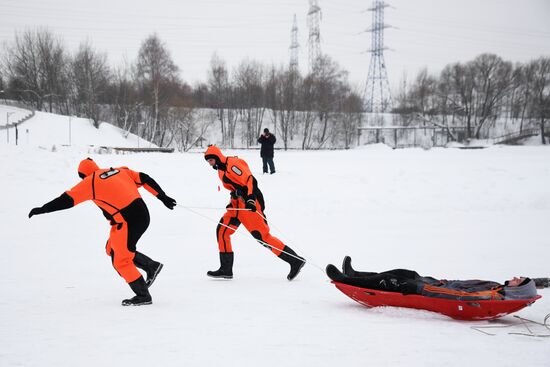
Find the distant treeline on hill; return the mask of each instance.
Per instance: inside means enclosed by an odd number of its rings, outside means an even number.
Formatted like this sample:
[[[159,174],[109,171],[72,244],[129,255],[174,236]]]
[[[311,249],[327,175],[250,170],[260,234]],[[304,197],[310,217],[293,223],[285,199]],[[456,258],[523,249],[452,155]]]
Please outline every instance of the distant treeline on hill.
[[[349,148],[356,143],[359,126],[376,124],[377,119],[367,119],[363,109],[362,92],[351,86],[346,71],[327,55],[321,56],[310,74],[303,75],[289,66],[266,65],[246,58],[230,71],[224,60],[214,53],[206,81],[192,86],[183,81],[168,49],[155,33],[144,39],[134,62],[114,68],[109,66],[107,55],[98,51],[88,42],[83,42],[75,53],[70,53],[62,40],[47,29],[35,29],[16,34],[15,39],[2,50],[0,64],[0,98],[20,101],[37,110],[90,118],[97,127],[100,121],[108,121],[161,147],[172,146],[185,151],[203,140],[207,130],[217,130],[220,145],[252,147],[266,123],[273,127],[283,147],[296,146],[306,149],[330,147]],[[427,70],[422,70],[412,82],[404,80],[396,98],[393,112],[399,114],[399,124],[410,126],[428,124],[441,127],[464,126],[466,138],[487,138],[502,119],[514,121],[519,129],[538,127],[544,143],[545,124],[550,115],[550,58],[543,57],[524,64],[513,64],[493,54],[483,54],[468,62],[448,65],[439,75],[430,75]]]

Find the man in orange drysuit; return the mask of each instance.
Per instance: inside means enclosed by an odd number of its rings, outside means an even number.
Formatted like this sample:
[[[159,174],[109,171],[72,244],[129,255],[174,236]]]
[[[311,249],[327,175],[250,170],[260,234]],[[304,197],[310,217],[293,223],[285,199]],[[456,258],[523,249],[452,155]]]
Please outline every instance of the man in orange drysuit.
[[[107,242],[106,251],[119,275],[124,278],[136,295],[130,299],[122,300],[122,306],[135,306],[151,304],[152,299],[148,289],[155,280],[163,265],[136,251],[136,244],[149,225],[150,219],[147,207],[137,189],[142,186],[161,201],[168,209],[173,209],[176,204],[175,200],[167,196],[157,183],[147,174],[133,171],[126,167],[100,169],[92,159],[88,158],[80,162],[78,169],[78,174],[83,180],[68,191],[41,207],[33,208],[29,214],[29,218],[36,215],[67,209],[88,200],[92,200],[102,211],[105,217],[110,221],[111,227],[110,236]],[[136,266],[145,271],[148,276],[145,281]]]
[[[290,265],[290,271],[286,279],[291,280],[296,277],[305,263],[305,259],[297,255],[292,249],[270,234],[270,230],[264,215],[265,205],[262,193],[259,189],[256,181],[245,161],[237,157],[225,157],[217,146],[210,145],[205,152],[205,159],[217,172],[224,187],[231,192],[231,198],[226,212],[220,220],[217,230],[217,238],[219,249],[221,267],[216,271],[208,271],[207,275],[214,278],[232,279],[233,275],[232,270],[234,255],[231,244],[231,236],[242,223],[252,236],[265,246],[270,248],[273,253]],[[233,209],[249,209],[247,210],[231,210]]]

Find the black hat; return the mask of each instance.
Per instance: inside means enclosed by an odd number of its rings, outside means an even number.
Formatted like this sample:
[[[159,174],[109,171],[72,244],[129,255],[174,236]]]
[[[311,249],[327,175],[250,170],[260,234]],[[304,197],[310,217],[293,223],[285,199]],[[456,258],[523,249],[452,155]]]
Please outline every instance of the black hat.
[[[264,128],[263,132],[265,133],[269,133],[269,129],[268,128]]]

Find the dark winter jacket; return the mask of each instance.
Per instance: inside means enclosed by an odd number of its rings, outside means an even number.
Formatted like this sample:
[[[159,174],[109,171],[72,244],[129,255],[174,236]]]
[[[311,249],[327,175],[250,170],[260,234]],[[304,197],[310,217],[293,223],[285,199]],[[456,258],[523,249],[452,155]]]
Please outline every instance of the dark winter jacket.
[[[420,286],[419,294],[430,297],[464,300],[481,300],[485,299],[489,300],[508,299],[529,299],[535,297],[537,294],[535,286],[532,280],[523,285],[515,287],[509,287],[492,281],[476,280],[442,280],[438,285],[429,285],[425,284]]]
[[[262,158],[272,158],[274,155],[274,145],[276,141],[276,137],[272,134],[266,137],[265,134],[261,135],[257,142],[261,144],[261,149],[260,154]]]

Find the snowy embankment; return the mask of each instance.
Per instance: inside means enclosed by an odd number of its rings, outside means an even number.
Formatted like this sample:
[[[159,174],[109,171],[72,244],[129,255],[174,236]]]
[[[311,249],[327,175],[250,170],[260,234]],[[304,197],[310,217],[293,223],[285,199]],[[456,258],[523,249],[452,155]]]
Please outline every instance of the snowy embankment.
[[[242,227],[232,238],[235,252],[234,281],[215,281],[204,276],[207,270],[219,267],[214,228],[228,199],[228,192],[218,190],[218,177],[199,154],[91,155],[102,167],[125,165],[152,175],[181,205],[220,208],[196,209],[203,217],[179,207],[172,212],[146,192],[142,192],[151,212],[151,226],[137,245],[140,250],[166,265],[152,289],[153,306],[122,308],[119,301],[132,295],[129,288],[113,269],[103,249],[110,229],[98,209],[88,202],[70,210],[27,218],[28,211],[55,197],[78,181],[76,166],[88,153],[72,147],[52,152],[34,147],[0,145],[0,164],[4,173],[0,219],[2,224],[0,326],[0,366],[102,366],[152,364],[160,366],[460,366],[550,366],[550,339],[508,335],[511,331],[526,331],[522,326],[491,330],[497,336],[488,336],[470,328],[474,325],[490,325],[486,322],[459,322],[434,313],[396,308],[367,309],[344,296],[330,284],[321,269],[329,262],[339,265],[344,255],[351,255],[357,269],[379,271],[403,266],[424,274],[449,279],[479,278],[502,281],[515,275],[549,276],[550,150],[546,147],[495,147],[481,150],[433,149],[392,150],[380,145],[352,151],[276,152],[276,175],[262,175],[258,151],[234,152],[248,160],[267,201],[266,212],[274,233],[311,261],[294,282],[286,281],[287,265],[256,243]],[[550,311],[550,292],[545,288],[542,299],[517,314],[540,322]],[[512,325],[520,321],[509,315],[492,325]]]
[[[18,126],[19,133],[18,146],[39,146],[48,150],[56,150],[62,147],[72,146],[81,150],[88,150],[93,151],[95,147],[105,146],[110,147],[157,147],[142,139],[138,141],[138,137],[108,123],[100,123],[99,128],[95,128],[90,119],[66,116],[37,111],[33,117]],[[17,108],[10,106],[0,105],[0,123],[5,124],[7,111],[10,113],[9,122],[12,123],[29,114],[30,111]],[[8,140],[5,134],[9,134],[9,145],[15,145],[15,127],[0,130],[0,142],[5,144]]]
[[[0,104],[0,126],[4,126],[8,123],[13,123],[19,121],[23,118],[29,115],[32,112],[29,110],[20,108],[6,105]]]

